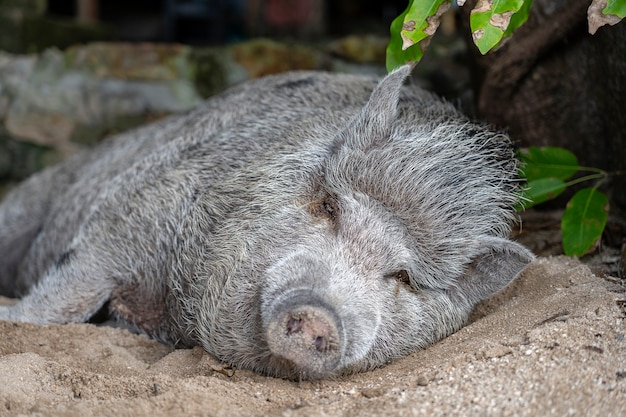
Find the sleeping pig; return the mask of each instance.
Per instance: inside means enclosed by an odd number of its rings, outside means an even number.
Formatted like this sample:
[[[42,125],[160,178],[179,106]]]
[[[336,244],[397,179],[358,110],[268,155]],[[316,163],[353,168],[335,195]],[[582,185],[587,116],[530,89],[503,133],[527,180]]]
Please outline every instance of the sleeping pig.
[[[468,120],[448,104],[419,89],[402,85],[411,70],[405,65],[378,82],[365,77],[315,72],[295,72],[247,82],[211,99],[189,114],[170,117],[145,127],[110,138],[101,145],[31,177],[0,203],[0,293],[21,298],[17,305],[0,307],[0,319],[43,324],[85,322],[104,307],[111,317],[161,341],[178,346],[200,345],[228,364],[279,377],[317,379],[371,369],[433,343],[462,327],[474,305],[507,285],[534,257],[527,249],[507,239],[518,199],[517,165],[509,138]]]

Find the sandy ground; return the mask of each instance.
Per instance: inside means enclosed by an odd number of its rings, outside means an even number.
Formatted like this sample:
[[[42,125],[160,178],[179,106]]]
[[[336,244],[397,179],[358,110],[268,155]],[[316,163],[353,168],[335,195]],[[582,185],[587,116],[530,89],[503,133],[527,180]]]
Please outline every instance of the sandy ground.
[[[537,259],[507,290],[481,305],[475,313],[471,324],[439,343],[374,371],[321,382],[296,382],[264,377],[250,372],[226,368],[201,349],[173,350],[149,339],[120,329],[87,324],[37,327],[32,325],[0,322],[0,416],[234,416],[276,415],[287,416],[383,415],[390,416],[486,416],[626,416],[626,297],[622,288],[592,274],[587,267],[571,259],[561,257]]]

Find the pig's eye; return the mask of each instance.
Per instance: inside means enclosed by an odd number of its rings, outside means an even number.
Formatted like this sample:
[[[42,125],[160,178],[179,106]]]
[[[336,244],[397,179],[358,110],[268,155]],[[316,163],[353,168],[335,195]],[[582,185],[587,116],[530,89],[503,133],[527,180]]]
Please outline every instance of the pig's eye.
[[[410,282],[409,275],[408,271],[404,270],[399,270],[388,276],[402,283],[410,286]]]
[[[334,222],[338,215],[338,209],[336,201],[329,195],[319,200],[314,202],[309,205],[309,210],[312,215],[316,217],[324,218]]]
[[[334,203],[334,202],[329,199],[325,199],[321,204],[322,204],[323,211],[325,212],[327,216],[333,219],[336,217],[337,211],[336,207]]]

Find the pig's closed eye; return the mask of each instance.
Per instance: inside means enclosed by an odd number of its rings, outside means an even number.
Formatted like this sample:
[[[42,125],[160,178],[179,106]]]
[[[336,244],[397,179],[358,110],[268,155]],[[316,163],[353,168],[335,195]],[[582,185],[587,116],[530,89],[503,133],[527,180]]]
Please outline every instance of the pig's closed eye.
[[[329,218],[333,219],[335,218],[337,214],[337,210],[335,205],[333,201],[329,198],[328,199],[324,199],[321,204],[322,208],[325,213]]]
[[[335,200],[329,195],[319,200],[314,202],[309,205],[309,210],[312,215],[316,217],[324,218],[333,222],[336,221],[337,217],[339,213],[337,204]]]
[[[399,270],[387,275],[388,278],[391,278],[403,284],[410,286],[410,280],[408,271],[404,270]]]

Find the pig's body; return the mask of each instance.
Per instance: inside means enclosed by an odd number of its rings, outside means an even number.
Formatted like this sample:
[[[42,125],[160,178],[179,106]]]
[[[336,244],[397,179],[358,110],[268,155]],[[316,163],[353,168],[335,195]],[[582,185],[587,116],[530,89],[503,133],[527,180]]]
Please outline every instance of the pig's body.
[[[419,90],[399,87],[409,70],[405,67],[386,78],[372,95],[377,82],[354,76],[317,73],[294,73],[250,82],[216,97],[188,115],[174,117],[109,140],[101,146],[31,178],[11,193],[0,206],[0,291],[24,297],[15,307],[0,307],[0,319],[42,323],[85,322],[108,301],[112,315],[165,342],[181,345],[200,345],[226,362],[272,375],[317,378],[375,367],[440,339],[462,327],[474,304],[506,285],[533,256],[522,247],[505,239],[514,214],[516,165],[507,138],[470,124],[448,105]]]

